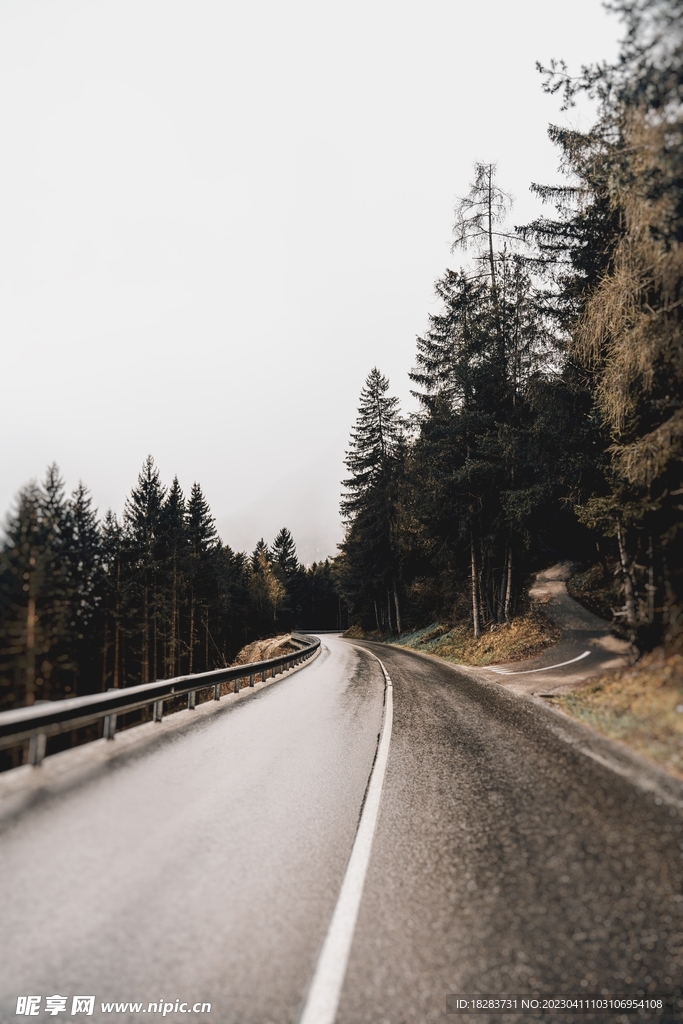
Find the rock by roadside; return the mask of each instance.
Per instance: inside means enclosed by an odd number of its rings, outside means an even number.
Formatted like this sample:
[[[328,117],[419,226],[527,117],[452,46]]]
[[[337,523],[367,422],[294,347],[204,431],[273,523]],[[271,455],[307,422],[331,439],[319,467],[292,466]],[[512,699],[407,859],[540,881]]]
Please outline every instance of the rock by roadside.
[[[234,660],[233,665],[240,665],[274,658],[297,651],[299,647],[291,642],[291,634],[284,634],[274,637],[254,641],[241,649]]]

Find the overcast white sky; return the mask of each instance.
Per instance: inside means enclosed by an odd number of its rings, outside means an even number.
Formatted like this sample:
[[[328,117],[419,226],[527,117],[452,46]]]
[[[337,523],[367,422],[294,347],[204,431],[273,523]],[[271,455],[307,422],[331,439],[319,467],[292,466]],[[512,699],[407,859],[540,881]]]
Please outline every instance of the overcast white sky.
[[[517,224],[536,212],[528,182],[557,180],[557,156],[546,137],[547,122],[568,120],[542,91],[533,62],[562,56],[573,66],[614,55],[621,26],[596,0],[285,0],[0,0],[0,342],[2,350],[0,509],[6,511],[18,489],[55,459],[71,488],[82,478],[100,509],[120,509],[146,455],[152,452],[167,482],[177,473],[185,490],[199,479],[228,542],[242,548],[288,524],[305,559],[330,553],[341,534],[336,512],[343,453],[364,378],[376,363],[406,405],[416,337],[434,308],[433,281],[458,258],[449,254],[454,197],[466,192],[474,160],[498,160],[501,183],[515,193]]]

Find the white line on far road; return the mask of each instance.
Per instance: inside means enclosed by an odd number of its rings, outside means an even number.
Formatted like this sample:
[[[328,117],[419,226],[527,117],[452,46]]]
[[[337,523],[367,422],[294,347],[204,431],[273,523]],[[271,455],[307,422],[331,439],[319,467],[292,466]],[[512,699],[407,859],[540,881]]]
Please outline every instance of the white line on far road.
[[[587,650],[580,655],[570,660],[558,664],[531,670],[516,671],[516,672],[505,669],[497,668],[490,668],[489,670],[502,675],[511,675],[530,674],[538,672],[542,672],[572,664],[585,658],[590,655],[591,651]]]
[[[382,660],[371,654],[380,663],[386,681],[384,718],[382,732],[364,803],[358,828],[338,899],[319,958],[299,1024],[334,1024],[351,948],[377,821],[391,737],[393,716],[393,689],[391,680]],[[366,655],[372,653],[361,648]]]

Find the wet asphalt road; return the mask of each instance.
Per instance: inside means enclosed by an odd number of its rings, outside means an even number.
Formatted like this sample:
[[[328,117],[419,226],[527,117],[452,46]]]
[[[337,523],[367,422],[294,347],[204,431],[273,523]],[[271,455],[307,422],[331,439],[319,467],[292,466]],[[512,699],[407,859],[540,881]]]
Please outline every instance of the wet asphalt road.
[[[406,1024],[410,1022],[499,1020],[499,1016],[444,1016],[447,994],[591,994],[680,989],[683,972],[683,814],[557,738],[547,711],[496,686],[486,686],[433,660],[367,643],[385,662],[394,685],[394,728],[381,811],[337,1024]],[[636,1020],[618,1014],[598,1020]]]
[[[222,1024],[280,1024],[297,1020],[337,897],[352,844],[382,721],[384,681],[376,661],[338,642],[334,656],[326,649],[311,665],[231,706],[225,697],[214,715],[148,749],[140,750],[71,791],[52,796],[5,824],[0,838],[0,1019],[17,1023],[16,998],[22,994],[94,995],[101,1001],[211,1002],[211,1015],[178,1014],[164,1019]],[[96,1014],[74,1020],[157,1020],[156,1015]],[[36,1022],[56,1019],[41,1012]]]
[[[296,1022],[343,878],[382,721],[383,680],[378,665],[345,641],[324,636],[325,651],[312,665],[149,749],[142,749],[72,790],[52,795],[4,825],[0,836],[1,984],[3,1019],[13,1020],[17,994],[91,994],[102,1000],[211,1001],[211,1016],[171,1015],[173,1020],[212,1020],[227,1024]],[[502,1018],[445,1016],[448,992],[497,994],[668,991],[680,983],[683,962],[682,813],[559,739],[544,708],[432,661],[396,649],[367,645],[384,660],[394,683],[394,725],[382,803],[361,908],[337,1019],[339,1024],[498,1020]],[[145,1020],[145,1015],[110,1014],[103,1021]],[[635,1020],[617,1014],[600,1020]]]

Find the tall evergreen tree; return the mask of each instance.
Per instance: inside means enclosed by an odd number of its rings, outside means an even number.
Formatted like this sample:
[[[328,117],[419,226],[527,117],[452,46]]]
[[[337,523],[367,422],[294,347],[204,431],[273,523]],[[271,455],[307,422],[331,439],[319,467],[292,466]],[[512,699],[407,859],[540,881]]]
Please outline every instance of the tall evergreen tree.
[[[144,683],[158,677],[160,663],[158,646],[159,638],[159,603],[157,565],[157,544],[160,528],[161,513],[165,492],[152,457],[148,456],[144,463],[137,482],[126,502],[124,510],[124,520],[130,569],[135,578],[132,598],[136,603],[139,623],[138,630],[140,675],[140,682]]]
[[[272,551],[273,563],[279,570],[282,576],[285,580],[293,576],[296,572],[299,566],[295,545],[290,531],[284,526],[276,536],[272,546]]]
[[[163,592],[163,623],[165,672],[167,676],[177,675],[180,670],[182,596],[189,567],[190,542],[185,499],[176,475],[169,489],[160,511],[159,534],[157,549],[161,570],[161,580]]]
[[[188,670],[191,674],[195,669],[195,656],[197,652],[197,645],[201,644],[203,667],[208,667],[210,640],[210,611],[215,590],[214,568],[215,562],[214,555],[219,545],[214,519],[199,484],[194,482],[187,505],[187,531],[189,551],[188,559],[189,607],[189,633],[188,637],[189,659]]]
[[[341,576],[345,583],[347,597],[354,605],[367,608],[371,601],[378,629],[387,609],[387,625],[392,629],[392,602],[397,632],[401,632],[399,586],[401,575],[400,550],[397,529],[399,493],[404,454],[404,434],[396,397],[388,395],[389,383],[376,367],[372,369],[361,392],[357,420],[353,429],[345,464],[351,475],[344,483],[347,493],[340,503],[348,525],[347,535],[342,546],[346,570]],[[354,568],[360,564],[364,566],[362,580]]]

